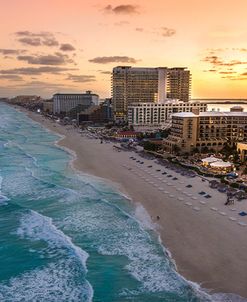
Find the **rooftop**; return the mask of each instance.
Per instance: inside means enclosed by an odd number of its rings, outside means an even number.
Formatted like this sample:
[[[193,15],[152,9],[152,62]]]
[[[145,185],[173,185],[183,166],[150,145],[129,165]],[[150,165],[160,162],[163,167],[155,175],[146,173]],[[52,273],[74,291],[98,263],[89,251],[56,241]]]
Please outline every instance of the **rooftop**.
[[[91,91],[87,91],[83,93],[57,93],[52,96],[80,96],[84,95],[83,96],[87,95],[98,96],[98,95],[91,92]]]
[[[173,71],[188,71],[187,68],[188,67],[171,67],[173,68],[165,67],[140,67],[124,66],[117,66],[113,68],[113,72],[115,70],[125,69],[129,69],[135,71],[152,71],[162,69]]]
[[[246,116],[247,118],[247,112],[223,112],[210,111],[206,112],[200,112],[200,114],[195,114],[192,112],[186,112],[176,113],[172,115],[175,117],[192,117],[190,118],[197,117],[214,117],[231,116],[238,116],[236,117]]]

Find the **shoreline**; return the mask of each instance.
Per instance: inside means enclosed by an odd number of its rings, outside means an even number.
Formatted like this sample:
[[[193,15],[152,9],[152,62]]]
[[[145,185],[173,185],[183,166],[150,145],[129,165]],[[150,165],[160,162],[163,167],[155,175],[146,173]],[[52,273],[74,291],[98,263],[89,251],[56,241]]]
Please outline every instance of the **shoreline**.
[[[157,232],[164,247],[175,261],[178,273],[190,283],[200,286],[208,292],[217,293],[232,293],[247,297],[247,289],[245,285],[247,281],[247,262],[245,236],[247,229],[228,221],[223,217],[218,216],[219,220],[215,219],[215,214],[212,210],[207,212],[203,208],[199,213],[179,203],[171,201],[176,197],[176,189],[178,182],[174,189],[170,187],[166,190],[172,191],[170,195],[165,198],[163,192],[158,190],[158,186],[153,188],[150,184],[146,184],[140,175],[151,176],[140,170],[137,164],[129,160],[130,155],[139,156],[131,152],[119,152],[114,151],[111,144],[101,144],[96,140],[83,137],[78,133],[65,127],[50,121],[41,116],[22,108],[18,108],[32,119],[50,131],[61,136],[56,144],[64,149],[72,155],[70,163],[72,168],[79,172],[87,173],[101,179],[115,188],[129,199],[132,204],[136,205],[140,203],[150,216],[154,224],[159,225]],[[198,190],[202,188],[213,193],[197,179],[187,179],[188,182],[194,183]],[[214,191],[216,198],[222,200],[224,194]],[[242,248],[235,251],[234,244],[242,244]],[[160,167],[149,160],[143,160],[158,168]],[[228,250],[227,255],[217,255]],[[232,263],[226,270],[224,266]],[[159,173],[152,171],[154,175]],[[176,174],[172,170],[170,174]],[[160,216],[158,222],[156,216]],[[221,240],[222,246],[218,246]],[[230,280],[226,279],[234,277]]]

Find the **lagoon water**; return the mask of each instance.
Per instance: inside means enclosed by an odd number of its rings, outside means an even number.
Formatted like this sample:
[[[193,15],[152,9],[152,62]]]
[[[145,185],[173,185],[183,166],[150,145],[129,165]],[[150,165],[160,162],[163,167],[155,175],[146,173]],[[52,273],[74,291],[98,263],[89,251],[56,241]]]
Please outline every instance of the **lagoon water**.
[[[244,112],[247,112],[247,103],[242,104],[242,103],[229,104],[215,103],[213,104],[208,104],[207,110],[210,111],[218,111],[222,112],[226,111],[226,112],[231,110],[229,109],[235,106],[241,106],[244,110]]]
[[[171,261],[152,228],[144,209],[140,207],[134,208],[125,197],[107,185],[103,181],[89,175],[76,173],[70,166],[71,155],[54,144],[60,138],[43,128],[16,110],[4,104],[0,104],[0,174],[1,178],[0,213],[0,302],[28,301],[37,302],[89,301],[102,302],[138,301],[143,302],[176,301],[181,302],[212,301],[209,296],[177,274]]]

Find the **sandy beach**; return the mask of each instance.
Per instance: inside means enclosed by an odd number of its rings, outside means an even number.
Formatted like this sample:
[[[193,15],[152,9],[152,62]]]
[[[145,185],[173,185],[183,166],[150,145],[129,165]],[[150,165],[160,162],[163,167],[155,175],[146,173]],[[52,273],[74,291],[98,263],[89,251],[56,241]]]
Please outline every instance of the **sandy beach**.
[[[64,136],[58,144],[74,151],[77,157],[73,164],[75,168],[83,172],[103,178],[112,182],[125,194],[129,196],[134,203],[141,203],[156,224],[164,246],[168,248],[177,266],[178,272],[187,279],[200,284],[202,288],[208,289],[215,293],[233,293],[247,298],[247,217],[241,217],[238,213],[242,211],[247,211],[247,201],[237,202],[231,206],[225,206],[226,195],[210,188],[207,182],[202,182],[200,177],[190,178],[180,175],[157,164],[152,160],[143,159],[133,152],[117,152],[111,143],[100,144],[99,140],[84,137],[70,126],[62,126],[34,113],[27,112],[29,116],[34,120],[40,123],[45,127]],[[141,165],[129,158],[132,156],[145,162]],[[204,191],[213,197],[208,199],[198,193]],[[173,177],[161,174],[165,171]],[[178,179],[173,180],[174,176]]]

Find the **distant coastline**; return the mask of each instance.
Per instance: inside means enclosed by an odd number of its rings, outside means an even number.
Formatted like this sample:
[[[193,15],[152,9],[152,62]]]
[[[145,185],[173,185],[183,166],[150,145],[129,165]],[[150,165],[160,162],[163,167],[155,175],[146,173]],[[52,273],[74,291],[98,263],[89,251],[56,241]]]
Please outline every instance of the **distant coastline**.
[[[207,99],[195,98],[191,100],[194,101],[198,101],[209,104],[247,104],[247,99]]]

